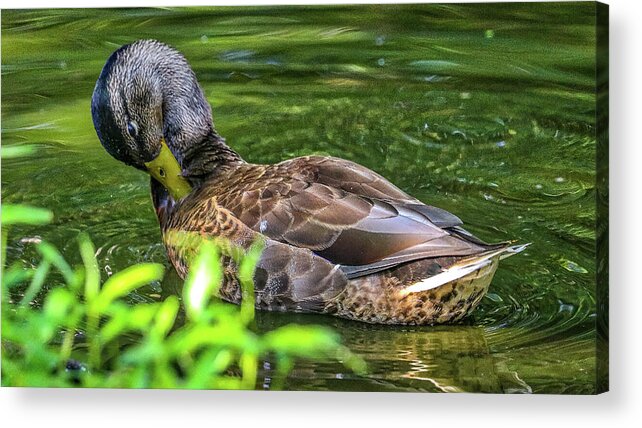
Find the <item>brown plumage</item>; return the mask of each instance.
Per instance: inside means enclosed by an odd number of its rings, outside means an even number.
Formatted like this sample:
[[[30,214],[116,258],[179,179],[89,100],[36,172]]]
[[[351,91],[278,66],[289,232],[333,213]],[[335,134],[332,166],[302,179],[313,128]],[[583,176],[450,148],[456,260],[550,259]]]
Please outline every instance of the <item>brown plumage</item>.
[[[257,308],[268,310],[329,313],[348,318],[369,322],[399,324],[429,324],[456,321],[468,314],[486,293],[501,254],[513,249],[506,244],[487,245],[463,230],[459,219],[446,211],[426,205],[408,195],[377,174],[357,164],[342,159],[315,156],[298,158],[273,165],[257,165],[240,162],[221,168],[185,199],[175,203],[162,186],[152,184],[153,199],[164,235],[173,230],[196,232],[202,235],[225,238],[246,249],[260,234],[268,239],[256,273]],[[462,263],[475,269],[441,285],[424,291],[406,292],[410,287]],[[235,303],[240,302],[240,292],[232,261],[228,259],[226,281],[221,291],[224,298]],[[185,257],[166,241],[171,260],[181,276],[186,274]]]
[[[272,165],[257,165],[244,162],[214,130],[208,115],[209,129],[192,129],[189,124],[202,123],[205,119],[183,119],[180,115],[209,114],[209,108],[191,71],[184,60],[174,62],[180,72],[171,72],[172,58],[181,54],[157,42],[143,41],[120,49],[109,60],[97,84],[92,105],[95,124],[105,148],[117,158],[142,170],[160,152],[157,139],[164,139],[179,163],[183,174],[195,188],[179,201],[154,177],[151,182],[152,197],[170,259],[181,277],[186,275],[187,250],[169,243],[170,231],[195,232],[203,236],[222,238],[241,248],[247,248],[259,237],[266,241],[255,275],[256,304],[258,308],[268,310],[327,313],[362,321],[393,324],[434,324],[460,320],[476,306],[486,292],[500,259],[521,250],[506,243],[491,245],[484,243],[463,229],[461,220],[449,212],[425,204],[407,194],[373,171],[348,160],[315,156],[297,158]],[[117,94],[109,89],[145,79],[162,83],[130,89],[134,95],[157,86],[157,92],[143,99],[162,99],[158,108],[163,135],[140,137],[139,124],[134,136],[126,119],[111,120],[120,104],[123,111],[137,111],[136,96]],[[224,257],[225,277],[221,290],[223,299],[238,303],[241,298],[234,260]],[[184,93],[185,88],[195,88],[191,102],[199,108],[189,109],[173,94]],[[182,91],[168,91],[172,84],[181,86]],[[127,132],[134,140],[121,143]],[[138,79],[131,79],[132,68],[139,74]],[[130,70],[126,81],[121,70]],[[162,58],[163,68],[154,66]],[[180,112],[170,106],[182,105]],[[154,110],[147,104],[144,111]]]

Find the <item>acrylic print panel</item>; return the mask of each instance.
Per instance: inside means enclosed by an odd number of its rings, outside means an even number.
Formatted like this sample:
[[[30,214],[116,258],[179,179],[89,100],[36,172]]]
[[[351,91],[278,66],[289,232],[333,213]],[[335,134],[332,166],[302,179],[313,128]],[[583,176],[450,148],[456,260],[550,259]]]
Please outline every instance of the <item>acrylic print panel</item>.
[[[600,3],[556,3],[455,4],[2,10],[2,215],[3,237],[2,314],[2,386],[590,394],[608,390],[608,8]]]

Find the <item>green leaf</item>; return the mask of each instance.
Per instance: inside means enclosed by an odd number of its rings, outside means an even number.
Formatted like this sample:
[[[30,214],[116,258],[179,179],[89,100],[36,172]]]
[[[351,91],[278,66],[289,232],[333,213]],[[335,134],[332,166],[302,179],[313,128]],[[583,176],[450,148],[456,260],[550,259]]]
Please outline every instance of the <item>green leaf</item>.
[[[4,146],[0,147],[0,156],[3,160],[16,158],[23,157],[27,156],[36,152],[36,146],[25,144],[20,145]]]
[[[152,362],[159,353],[163,352],[163,349],[158,341],[148,339],[137,345],[130,348],[119,357],[119,360],[128,365],[135,365],[137,369],[148,369],[147,364]],[[151,375],[151,371],[145,370],[148,375]]]
[[[53,213],[49,210],[25,205],[11,204],[3,204],[1,208],[1,222],[2,226],[6,226],[19,224],[28,225],[42,225],[50,223],[53,219]]]
[[[191,389],[204,389],[208,387],[213,378],[226,370],[233,362],[233,353],[226,349],[220,349],[214,348],[200,354],[196,362],[188,372],[188,378],[185,387]]]
[[[54,323],[58,323],[64,319],[70,310],[73,304],[76,303],[74,297],[67,289],[62,288],[58,288],[47,294],[43,307],[43,312],[48,319]]]
[[[260,240],[256,240],[240,262],[239,271],[239,278],[242,292],[241,309],[241,318],[244,324],[246,325],[253,321],[255,314],[254,274],[265,244]]]
[[[95,255],[95,248],[88,235],[83,233],[78,236],[79,246],[81,256],[85,269],[85,290],[84,294],[87,301],[88,302],[92,303],[98,294],[100,285],[100,274],[98,264]]]
[[[174,324],[179,308],[179,299],[175,296],[168,296],[161,305],[155,317],[153,325],[151,329],[150,334],[159,338],[165,337]]]
[[[129,319],[128,308],[124,305],[120,305],[112,304],[109,313],[110,318],[100,329],[100,340],[103,345],[114,339],[116,336],[123,335],[128,331]]]
[[[50,263],[44,259],[39,265],[35,271],[30,284],[25,293],[21,302],[21,306],[27,306],[36,296],[40,291],[48,274],[50,267]]]
[[[211,242],[207,241],[203,241],[198,255],[190,268],[183,290],[183,296],[187,314],[190,319],[196,320],[200,318],[204,309],[210,300],[213,294],[215,294],[220,286],[222,279],[222,269],[219,252],[218,248]]]
[[[264,344],[267,349],[275,352],[281,356],[285,356],[285,361],[289,361],[291,357],[317,358],[333,356],[340,361],[349,369],[359,374],[364,374],[367,369],[365,361],[360,357],[354,354],[346,347],[341,345],[338,334],[333,330],[322,326],[305,326],[290,324],[267,333],[264,337]]]
[[[233,322],[223,322],[219,323],[215,326],[207,326],[200,324],[193,323],[187,324],[184,328],[170,336],[170,346],[176,354],[185,354],[194,352],[200,349],[212,347],[220,347],[244,351],[258,352],[260,346],[255,335],[238,322],[238,318]]]
[[[83,233],[78,236],[80,254],[85,268],[85,290],[84,294],[87,304],[86,329],[89,345],[88,358],[92,367],[96,368],[100,367],[100,361],[101,357],[100,352],[100,338],[98,334],[98,330],[100,311],[96,301],[99,292],[100,282],[100,274],[97,261],[95,255],[95,248],[88,235]]]
[[[159,303],[140,304],[132,307],[120,302],[113,302],[104,313],[110,319],[100,328],[100,336],[103,344],[110,341],[118,336],[123,336],[129,331],[137,331],[147,333],[160,307]]]
[[[139,330],[148,329],[156,314],[160,305],[159,303],[149,303],[151,304],[139,305],[132,307],[128,307],[128,321],[130,328]]]
[[[34,274],[34,270],[30,269],[26,269],[20,262],[16,262],[3,273],[2,282],[3,287],[10,288],[14,286],[18,285],[31,278]]]
[[[164,273],[164,269],[163,265],[154,263],[142,263],[128,268],[111,276],[105,283],[95,300],[93,310],[101,313],[115,300],[128,294],[132,291],[148,283],[162,279]]]
[[[255,388],[257,378],[258,364],[258,356],[255,352],[251,352],[245,351],[241,356],[239,363],[242,373],[242,378],[241,380],[242,388],[250,390]]]
[[[338,350],[340,346],[338,334],[332,330],[328,328],[320,326],[303,326],[294,324],[290,324],[267,333],[264,337],[264,342],[267,348],[275,352],[287,354],[291,356],[295,356],[311,358],[317,358]]]
[[[345,367],[358,374],[363,375],[367,373],[367,365],[365,361],[359,356],[351,352],[350,349],[342,345],[337,351],[336,356],[342,362]]]
[[[75,281],[76,277],[73,270],[60,253],[52,244],[42,241],[36,247],[38,251],[44,259],[48,261],[60,271],[68,285],[72,285]]]

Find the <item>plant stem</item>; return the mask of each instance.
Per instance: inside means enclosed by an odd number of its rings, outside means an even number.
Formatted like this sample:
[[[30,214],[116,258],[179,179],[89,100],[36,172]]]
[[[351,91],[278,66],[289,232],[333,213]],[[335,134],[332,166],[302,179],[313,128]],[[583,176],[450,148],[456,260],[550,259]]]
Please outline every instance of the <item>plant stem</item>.
[[[247,352],[243,353],[240,360],[240,364],[242,372],[242,377],[241,381],[242,389],[246,389],[250,390],[255,388],[257,377],[258,365],[258,361],[257,354],[253,352]]]

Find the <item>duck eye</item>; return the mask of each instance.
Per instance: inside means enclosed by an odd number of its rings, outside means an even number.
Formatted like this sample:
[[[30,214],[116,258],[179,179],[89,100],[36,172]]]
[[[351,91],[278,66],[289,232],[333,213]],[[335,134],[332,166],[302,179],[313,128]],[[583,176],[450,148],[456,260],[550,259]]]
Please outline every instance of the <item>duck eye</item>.
[[[165,177],[165,172],[163,168],[160,168],[159,170],[159,174],[161,177]]]
[[[132,138],[136,138],[138,133],[138,128],[136,122],[130,121],[132,122],[128,122],[127,126],[127,130],[129,134]]]

